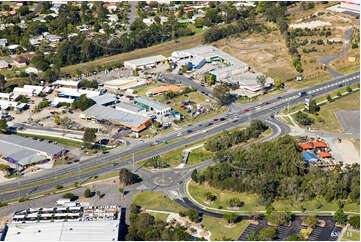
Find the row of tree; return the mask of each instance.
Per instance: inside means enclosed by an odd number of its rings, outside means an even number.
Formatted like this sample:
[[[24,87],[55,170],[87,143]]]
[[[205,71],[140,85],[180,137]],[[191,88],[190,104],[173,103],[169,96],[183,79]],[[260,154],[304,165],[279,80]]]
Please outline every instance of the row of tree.
[[[266,124],[259,120],[252,120],[250,126],[243,130],[237,130],[232,132],[226,131],[224,131],[219,137],[210,140],[205,143],[205,149],[213,152],[225,150],[231,147],[240,143],[245,142],[252,138],[258,138],[260,134],[262,134],[268,127]]]

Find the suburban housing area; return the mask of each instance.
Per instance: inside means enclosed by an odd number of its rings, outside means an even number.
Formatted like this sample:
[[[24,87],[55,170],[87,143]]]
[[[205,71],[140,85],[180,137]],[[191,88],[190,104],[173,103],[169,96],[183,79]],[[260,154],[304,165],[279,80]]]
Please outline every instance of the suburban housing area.
[[[30,1],[0,2],[0,241],[192,241],[196,240],[279,241],[360,241],[360,4],[358,0],[340,1],[64,1]]]

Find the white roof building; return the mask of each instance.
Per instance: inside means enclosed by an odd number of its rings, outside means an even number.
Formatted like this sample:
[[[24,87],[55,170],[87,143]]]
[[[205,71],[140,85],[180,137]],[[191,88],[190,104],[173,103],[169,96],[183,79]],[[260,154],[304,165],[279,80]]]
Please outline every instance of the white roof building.
[[[145,18],[143,19],[143,23],[144,23],[148,26],[149,26],[154,23],[154,19],[152,18]]]
[[[8,68],[9,64],[8,62],[4,60],[0,60],[0,69],[4,69]]]
[[[4,100],[8,101],[11,100],[12,96],[13,98],[13,93],[0,93],[0,100]]]
[[[50,106],[56,107],[57,106],[61,103],[67,103],[72,104],[74,101],[74,99],[68,98],[57,97],[51,102]]]
[[[17,102],[2,100],[0,100],[0,109],[5,110],[11,107],[16,107],[17,103]]]
[[[59,97],[64,97],[77,98],[84,94],[89,98],[101,95],[101,92],[99,91],[86,90],[69,88],[58,88],[54,91],[58,94]]]
[[[7,39],[3,39],[5,38],[1,39],[0,40],[0,45],[1,47],[5,47],[9,44],[8,43]]]
[[[27,67],[29,68],[25,69],[25,72],[28,74],[32,73],[37,74],[39,73],[39,70],[37,68],[33,67]]]
[[[53,81],[52,85],[64,87],[69,87],[78,88],[79,84],[79,81],[67,80],[58,80],[54,82]]]
[[[136,68],[141,68],[141,69],[145,68],[149,66],[158,64],[167,60],[167,58],[162,55],[156,55],[158,56],[153,56],[137,59],[135,59],[127,61],[124,62],[124,66],[133,70],[138,69]]]

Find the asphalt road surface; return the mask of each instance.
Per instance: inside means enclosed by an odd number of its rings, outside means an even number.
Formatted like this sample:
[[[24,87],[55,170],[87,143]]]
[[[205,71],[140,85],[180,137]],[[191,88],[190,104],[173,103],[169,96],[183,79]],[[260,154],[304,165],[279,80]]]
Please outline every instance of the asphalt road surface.
[[[133,159],[129,158],[122,161],[116,161],[121,158],[146,149],[150,147],[150,143],[144,143],[135,146],[128,150],[120,153],[111,152],[107,154],[102,154],[84,161],[64,167],[61,167],[43,171],[28,177],[23,177],[17,180],[0,185],[0,196],[0,201],[5,201],[38,193],[47,191],[54,188],[56,184],[68,185],[89,179],[93,175],[102,175],[108,173],[113,172],[121,167],[132,165]],[[203,139],[212,136],[225,130],[233,128],[249,122],[254,119],[267,120],[272,115],[286,108],[303,102],[305,97],[299,95],[299,91],[275,97],[267,103],[257,103],[245,113],[243,110],[236,111],[235,109],[230,113],[222,115],[226,120],[222,122],[213,122],[208,120],[203,122],[170,134],[162,138],[162,142],[170,142],[167,144],[134,157],[134,162],[138,162],[147,158],[153,157],[169,151]],[[316,96],[322,95],[355,83],[359,83],[359,71],[336,79],[301,90],[309,95]],[[52,178],[74,173],[73,176],[44,184],[21,189],[14,192],[17,187]],[[78,173],[80,171],[110,162],[111,164],[89,171],[82,173]],[[13,189],[13,191],[5,192],[1,192],[9,189]],[[177,141],[181,136],[183,139]],[[277,122],[275,119],[271,121]]]

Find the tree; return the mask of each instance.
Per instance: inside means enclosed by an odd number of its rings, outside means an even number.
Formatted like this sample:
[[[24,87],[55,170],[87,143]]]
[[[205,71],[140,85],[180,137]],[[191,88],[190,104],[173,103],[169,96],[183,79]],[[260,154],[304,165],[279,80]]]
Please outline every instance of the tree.
[[[352,88],[349,86],[346,87],[346,92],[351,93],[352,92]]]
[[[314,114],[319,111],[320,108],[319,107],[316,102],[317,101],[313,99],[313,100],[310,101],[309,106],[309,112],[313,114]]]
[[[120,183],[121,183],[127,186],[130,185],[134,184],[141,181],[140,177],[136,174],[133,173],[129,170],[125,168],[122,168],[119,173],[119,177]]]
[[[328,102],[332,102],[332,98],[328,93],[327,98]]]
[[[334,216],[334,220],[342,224],[345,224],[346,223],[348,218],[347,219],[347,215],[344,212],[342,208],[339,208],[336,212]]]
[[[78,100],[74,101],[72,104],[72,109],[78,109],[78,108],[82,111],[84,111],[95,104],[95,101],[89,98],[87,98],[85,94],[84,94],[80,96]]]
[[[54,186],[56,187],[55,188],[58,190],[62,189],[63,187],[63,186],[58,184]]]
[[[228,205],[231,207],[239,207],[241,203],[240,199],[238,197],[234,197],[232,198],[228,201]]]
[[[5,133],[9,132],[8,131],[8,127],[7,122],[5,119],[0,119],[0,132]]]
[[[299,234],[294,234],[290,235],[290,236],[286,238],[286,241],[306,241],[306,238]]]
[[[349,221],[348,221],[351,226],[355,229],[359,230],[360,228],[360,215],[355,215],[351,217],[350,217]]]
[[[318,223],[318,219],[316,217],[312,216],[308,216],[305,221],[305,224],[309,227],[314,228]]]
[[[231,97],[230,90],[226,85],[222,84],[221,84],[214,87],[213,92],[214,97],[216,97],[221,105],[225,105],[230,103],[232,98]]]
[[[96,130],[92,128],[85,128],[83,135],[83,141],[85,146],[90,147],[93,142],[95,142],[96,138]]]
[[[276,231],[276,229],[272,227],[268,227],[270,228],[266,228],[262,229],[259,231],[257,236],[259,240],[264,241],[270,241],[275,239],[277,234]]]
[[[224,218],[227,223],[230,224],[234,224],[237,220],[238,216],[234,213],[229,213],[231,214],[224,214]]]
[[[266,82],[266,76],[264,75],[260,75],[258,76],[257,77],[257,84],[261,86],[262,90],[264,90]]]
[[[282,83],[280,79],[276,79],[275,82],[275,86],[278,90],[279,89],[282,87]]]
[[[73,200],[75,199],[75,195],[72,193],[67,193],[63,195],[62,198]]]
[[[87,188],[84,193],[84,195],[86,198],[90,198],[92,195],[92,194],[89,188]]]
[[[61,121],[60,115],[58,114],[56,114],[54,118],[54,121],[56,125],[60,125]]]
[[[193,222],[199,222],[200,220],[198,211],[195,209],[189,209],[188,211],[187,209],[186,216]]]
[[[4,75],[0,74],[0,83],[1,91],[3,91],[5,86],[6,82]]]
[[[101,193],[98,189],[98,191],[96,191],[96,194],[100,200],[101,196]]]
[[[197,183],[198,181],[198,173],[197,169],[195,169],[192,171],[191,178],[192,180]]]
[[[207,201],[211,201],[212,202],[216,200],[217,198],[215,195],[210,192],[208,192],[205,194]]]

